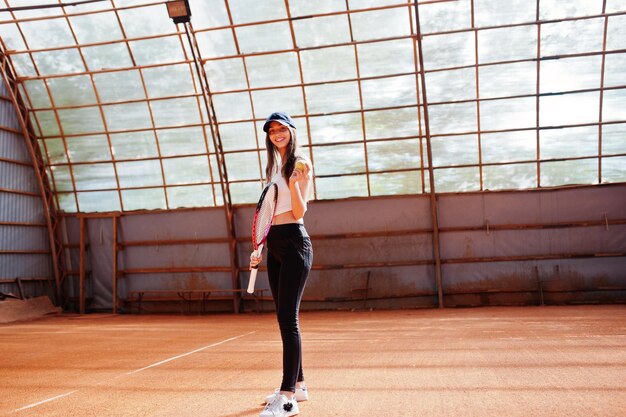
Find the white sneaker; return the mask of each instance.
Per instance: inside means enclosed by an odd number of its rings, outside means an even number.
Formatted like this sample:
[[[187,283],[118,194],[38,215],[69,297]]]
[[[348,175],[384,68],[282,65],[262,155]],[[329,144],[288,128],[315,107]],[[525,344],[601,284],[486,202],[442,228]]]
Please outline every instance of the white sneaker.
[[[309,400],[308,399],[308,392],[306,387],[302,387],[304,388],[296,388],[295,394],[295,398],[297,402],[301,402]],[[265,403],[267,403],[271,402],[274,397],[280,393],[280,389],[276,389],[274,393],[269,395],[265,397]]]
[[[293,416],[299,414],[299,409],[298,404],[296,399],[290,400],[284,395],[280,394],[274,396],[273,400],[268,403],[263,411],[260,415],[260,417],[286,417]]]

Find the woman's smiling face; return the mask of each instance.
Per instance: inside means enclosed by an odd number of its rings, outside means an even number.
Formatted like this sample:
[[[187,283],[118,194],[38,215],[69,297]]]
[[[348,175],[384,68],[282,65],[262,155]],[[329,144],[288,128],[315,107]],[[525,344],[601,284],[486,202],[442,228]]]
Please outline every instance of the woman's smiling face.
[[[268,129],[269,139],[282,155],[282,151],[284,151],[289,144],[291,137],[291,135],[288,127],[283,125],[278,122],[271,122]]]

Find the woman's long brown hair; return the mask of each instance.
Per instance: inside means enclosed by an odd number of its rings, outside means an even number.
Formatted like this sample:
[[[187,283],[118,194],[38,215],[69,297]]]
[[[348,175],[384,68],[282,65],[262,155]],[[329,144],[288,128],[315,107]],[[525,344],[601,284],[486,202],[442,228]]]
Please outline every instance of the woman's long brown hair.
[[[295,129],[288,127],[290,134],[290,141],[288,145],[286,156],[286,160],[281,169],[281,173],[287,182],[289,182],[289,178],[293,172],[297,158],[296,151],[297,151],[296,134]],[[269,138],[269,132],[266,135],[267,163],[266,170],[266,181],[270,181],[275,171],[275,167],[280,161],[280,155],[276,148]]]

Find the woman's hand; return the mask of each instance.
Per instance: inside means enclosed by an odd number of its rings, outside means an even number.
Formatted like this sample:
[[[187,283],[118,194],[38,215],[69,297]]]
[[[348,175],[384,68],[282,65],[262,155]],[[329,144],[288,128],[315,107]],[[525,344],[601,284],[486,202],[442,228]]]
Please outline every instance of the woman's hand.
[[[260,253],[258,257],[254,255],[256,251],[252,253],[250,257],[250,269],[252,269],[254,268],[261,263],[262,259],[262,255]]]
[[[309,164],[305,162],[301,164],[305,167],[302,169],[294,169],[289,179],[290,184],[288,185],[292,185],[297,182],[305,180],[308,178],[310,170]]]

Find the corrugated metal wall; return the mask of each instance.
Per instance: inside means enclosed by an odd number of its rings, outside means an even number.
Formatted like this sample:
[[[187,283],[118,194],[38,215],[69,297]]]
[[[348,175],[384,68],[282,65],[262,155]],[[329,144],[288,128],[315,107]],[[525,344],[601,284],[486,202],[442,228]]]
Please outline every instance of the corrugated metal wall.
[[[453,306],[626,302],[626,184],[550,190],[441,194],[438,199],[444,305]],[[314,245],[314,266],[304,296],[303,309],[436,307],[438,303],[433,255],[430,204],[428,195],[385,198],[311,202],[306,217],[306,225]],[[229,261],[227,234],[223,208],[125,214],[119,219],[119,271],[127,271],[119,280],[119,298],[126,298],[130,290],[231,289],[231,274],[226,271],[199,272],[193,268],[227,268]],[[87,290],[95,308],[110,308],[112,280],[112,219],[87,219],[87,269],[92,272]],[[248,285],[247,265],[251,249],[249,228],[255,207],[243,206],[234,210],[242,286]],[[79,243],[78,218],[72,216],[67,219],[70,244]],[[210,310],[232,310],[232,302],[211,302]],[[263,267],[257,281],[257,288],[269,288]],[[77,250],[73,249],[74,266],[78,264]],[[178,304],[170,304],[171,311],[178,311]],[[264,307],[272,308],[269,299]],[[169,268],[179,272],[165,272]]]
[[[9,282],[21,277],[25,297],[29,297],[50,294],[51,289],[48,280],[53,278],[53,272],[44,212],[36,177],[13,105],[9,99],[0,100],[0,292],[19,294],[17,283]],[[0,82],[0,96],[8,97],[5,85]]]

